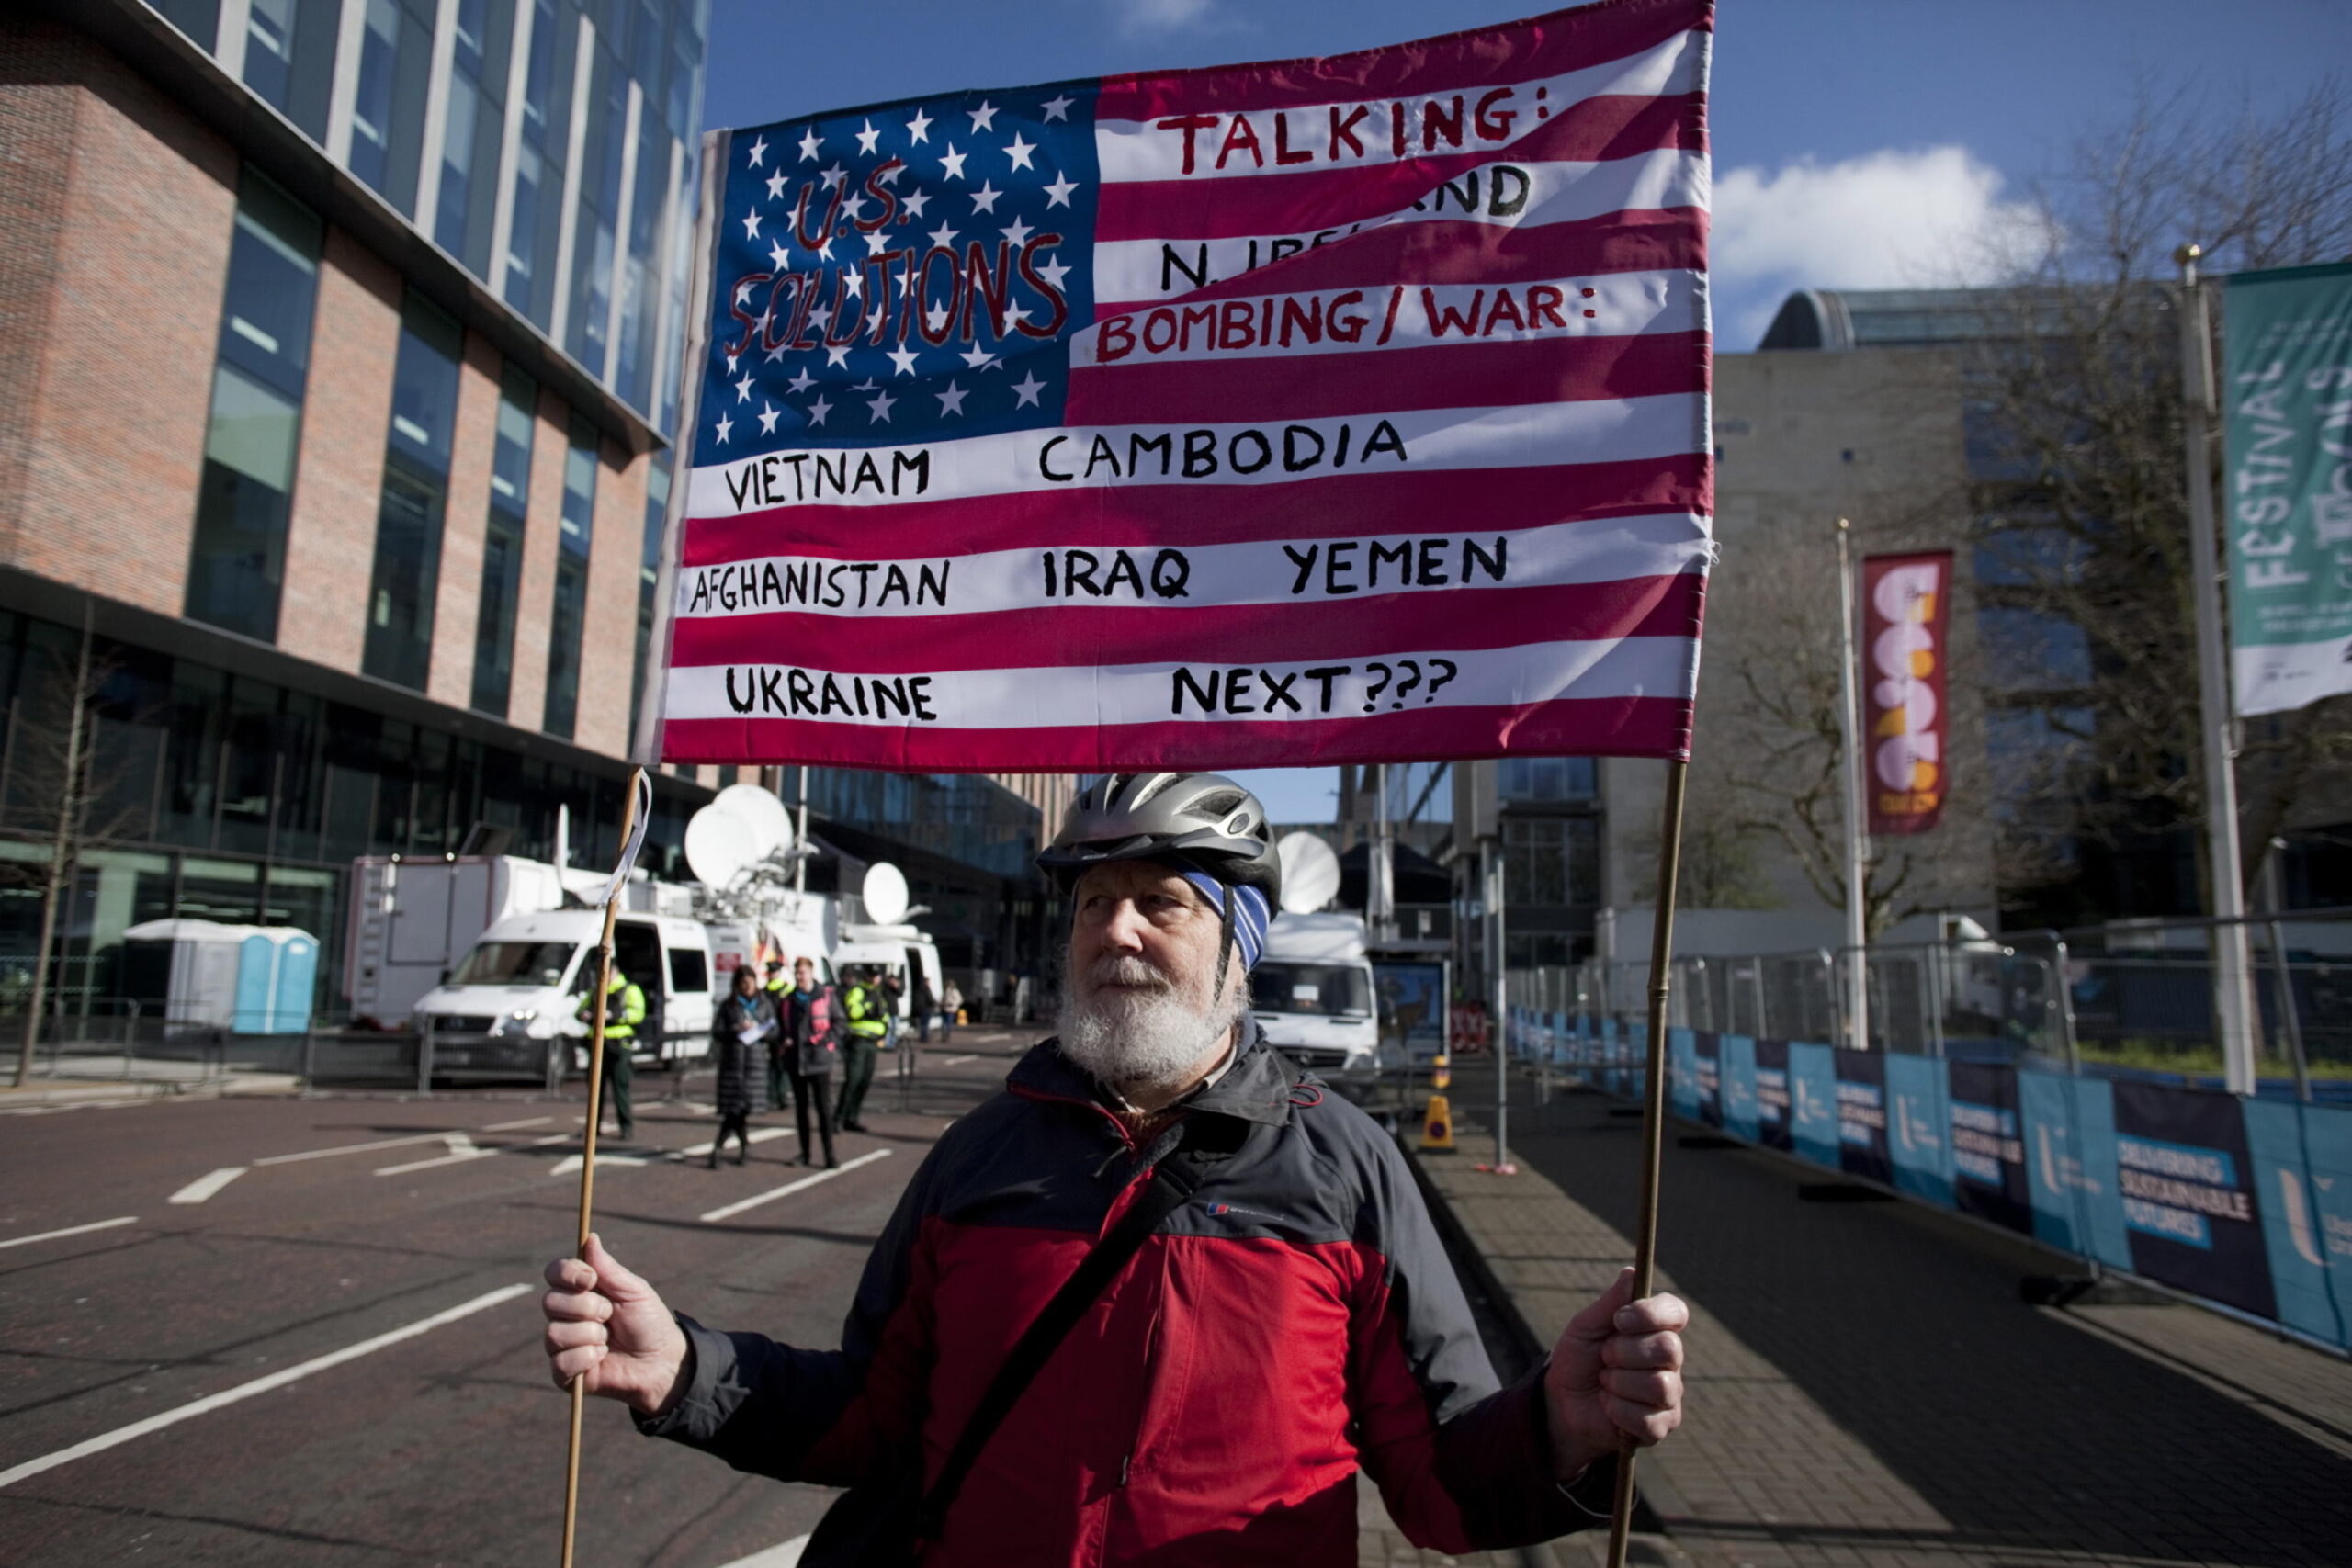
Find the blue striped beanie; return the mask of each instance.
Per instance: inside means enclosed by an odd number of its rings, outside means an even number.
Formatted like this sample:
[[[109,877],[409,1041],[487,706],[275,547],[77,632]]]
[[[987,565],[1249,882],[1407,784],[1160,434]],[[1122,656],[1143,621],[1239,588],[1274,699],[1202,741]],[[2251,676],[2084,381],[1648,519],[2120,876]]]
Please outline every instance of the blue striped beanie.
[[[1200,892],[1221,915],[1225,914],[1228,894],[1234,898],[1231,919],[1235,944],[1240,954],[1245,971],[1253,970],[1264,955],[1270,921],[1270,908],[1264,891],[1250,886],[1229,886],[1204,872],[1179,867],[1179,874]]]

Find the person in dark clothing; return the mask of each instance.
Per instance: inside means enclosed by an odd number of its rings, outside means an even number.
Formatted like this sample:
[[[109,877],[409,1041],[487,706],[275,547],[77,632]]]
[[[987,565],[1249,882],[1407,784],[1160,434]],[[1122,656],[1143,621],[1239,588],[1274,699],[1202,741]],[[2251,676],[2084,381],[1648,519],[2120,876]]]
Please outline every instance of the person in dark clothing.
[[[784,1109],[787,1076],[785,1066],[785,1050],[780,1034],[770,1037],[767,1080],[768,1110],[779,1111]],[[777,957],[767,962],[764,992],[780,1010],[783,998],[792,986],[784,961]]]
[[[840,1048],[839,1002],[831,988],[817,984],[813,962],[806,957],[796,960],[793,989],[782,993],[777,1004],[776,1060],[792,1087],[799,1148],[798,1164],[813,1164],[810,1136],[811,1105],[822,1141],[826,1168],[837,1167],[833,1140],[833,1120],[830,1094],[832,1067]]]
[[[1087,787],[1041,863],[1073,907],[1060,1032],[1015,1066],[1003,1092],[943,1130],[870,1257],[838,1349],[786,1346],[752,1332],[717,1333],[676,1313],[593,1236],[581,1255],[548,1264],[546,1347],[555,1382],[628,1403],[640,1431],[702,1450],[749,1473],[829,1485],[931,1483],[1015,1344],[1117,1215],[1143,1201],[1164,1158],[1200,1173],[1102,1292],[993,1428],[956,1498],[922,1525],[924,1568],[1012,1562],[1029,1568],[1339,1568],[1357,1562],[1359,1470],[1377,1483],[1388,1511],[1416,1545],[1450,1556],[1524,1546],[1607,1519],[1623,1450],[1663,1440],[1681,1421],[1684,1305],[1667,1294],[1632,1301],[1632,1269],[1571,1317],[1545,1363],[1500,1388],[1405,1155],[1366,1113],[1280,1057],[1250,1019],[1248,971],[1262,956],[1281,871],[1261,802],[1228,778],[1159,773],[1108,775]]]
[[[759,987],[757,974],[745,964],[735,969],[732,993],[715,1011],[712,1048],[718,1067],[716,1098],[721,1125],[710,1149],[709,1166],[716,1169],[724,1145],[730,1134],[739,1141],[738,1165],[748,1160],[748,1118],[755,1108],[760,1064],[778,1029],[775,1004]]]

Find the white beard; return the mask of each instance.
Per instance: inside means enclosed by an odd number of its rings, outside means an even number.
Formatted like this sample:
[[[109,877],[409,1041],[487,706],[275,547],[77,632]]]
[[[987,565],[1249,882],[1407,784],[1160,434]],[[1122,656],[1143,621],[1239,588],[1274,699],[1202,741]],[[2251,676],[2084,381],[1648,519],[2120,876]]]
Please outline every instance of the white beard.
[[[1164,1093],[1185,1087],[1215,1045],[1229,1037],[1249,1002],[1246,985],[1220,1002],[1204,985],[1184,987],[1138,956],[1108,955],[1096,961],[1086,977],[1071,976],[1058,1021],[1059,1046],[1065,1055],[1103,1085],[1116,1092]]]

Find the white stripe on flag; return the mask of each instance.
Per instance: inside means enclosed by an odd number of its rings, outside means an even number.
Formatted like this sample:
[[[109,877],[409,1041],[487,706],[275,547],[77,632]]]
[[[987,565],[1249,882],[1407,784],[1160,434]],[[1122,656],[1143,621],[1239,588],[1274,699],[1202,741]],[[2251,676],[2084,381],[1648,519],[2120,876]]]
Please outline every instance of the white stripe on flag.
[[[1193,170],[1184,170],[1188,132],[1180,127],[1160,129],[1157,121],[1098,120],[1095,130],[1099,175],[1103,183],[1270,176],[1388,164],[1415,158],[1468,152],[1508,157],[1510,145],[1548,122],[1535,112],[1539,103],[1555,118],[1583,99],[1604,96],[1652,97],[1697,92],[1705,85],[1709,34],[1694,31],[1678,35],[1637,54],[1549,76],[1463,86],[1399,99],[1360,100],[1268,108],[1238,104],[1260,140],[1263,164],[1245,152],[1227,157],[1224,169],[1216,167],[1230,122],[1192,130]],[[1423,104],[1434,102],[1450,110],[1457,94],[1466,107],[1459,142],[1424,136]],[[1310,163],[1277,165],[1274,160],[1276,114],[1283,116],[1283,145],[1315,154]],[[1396,153],[1391,103],[1404,103],[1408,143],[1403,161]],[[1473,114],[1482,114],[1490,126],[1500,112],[1513,116],[1502,137],[1480,137]],[[1344,123],[1350,133],[1343,139],[1332,128]],[[1479,109],[1481,100],[1497,92],[1502,94]]]
[[[1690,697],[1695,678],[1696,643],[1692,638],[1638,637],[1361,658],[1227,665],[1174,663],[945,671],[928,675],[879,677],[770,665],[711,665],[674,668],[669,673],[663,714],[670,719],[786,718],[900,728],[930,722],[944,728],[1002,729],[1238,718],[1295,724],[1355,718],[1404,707],[1516,706],[1563,698]],[[861,715],[854,681],[893,684],[912,699],[890,716]],[[834,699],[822,697],[830,680]]]
[[[1217,239],[1137,237],[1099,241],[1092,252],[1094,295],[1099,301],[1128,303],[1170,299],[1242,274],[1279,258],[1278,243],[1295,249],[1300,239],[1323,246],[1391,224],[1456,220],[1525,231],[1588,220],[1619,212],[1669,209],[1706,209],[1711,199],[1708,155],[1668,149],[1600,162],[1546,162],[1506,165],[1526,180],[1524,191],[1510,174],[1496,175],[1494,164],[1448,181],[1433,180],[1423,205],[1303,235],[1287,231]]]
[[[842,506],[876,506],[1126,484],[1259,485],[1306,482],[1333,474],[1474,469],[1661,458],[1706,450],[1706,399],[1696,392],[1489,408],[1432,409],[1263,423],[1030,430],[907,446],[785,450],[692,470],[687,515],[699,520],[807,502]],[[1312,432],[1321,449],[1310,467],[1294,472],[1282,454],[1286,431]]]
[[[1389,537],[1272,539],[1183,548],[1182,596],[1162,596],[1146,587],[1146,576],[1161,570],[1149,546],[1127,551],[1137,569],[1131,589],[1099,585],[1116,551],[1081,537],[1030,547],[903,562],[899,573],[913,586],[884,602],[871,563],[780,555],[679,570],[676,617],[712,620],[789,611],[857,618],[919,617],[1055,607],[1167,608],[1306,603],[1441,588],[1531,587],[1601,583],[1668,575],[1705,567],[1711,552],[1706,519],[1689,513],[1547,525],[1511,532],[1433,533]],[[1068,580],[1073,565],[1081,565],[1097,587],[1091,592]]]

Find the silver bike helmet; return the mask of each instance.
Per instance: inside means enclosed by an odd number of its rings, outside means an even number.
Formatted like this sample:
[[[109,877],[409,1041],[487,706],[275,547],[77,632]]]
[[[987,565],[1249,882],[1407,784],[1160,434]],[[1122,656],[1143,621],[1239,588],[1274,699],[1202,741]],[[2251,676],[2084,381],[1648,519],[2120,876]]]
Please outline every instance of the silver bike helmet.
[[[1105,775],[1088,786],[1073,802],[1055,840],[1037,858],[1036,864],[1067,893],[1091,866],[1125,860],[1158,860],[1193,867],[1227,885],[1258,888],[1271,908],[1280,908],[1281,868],[1262,804],[1249,790],[1227,777],[1211,773],[1151,773]]]

